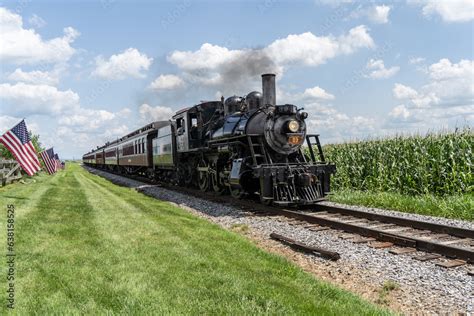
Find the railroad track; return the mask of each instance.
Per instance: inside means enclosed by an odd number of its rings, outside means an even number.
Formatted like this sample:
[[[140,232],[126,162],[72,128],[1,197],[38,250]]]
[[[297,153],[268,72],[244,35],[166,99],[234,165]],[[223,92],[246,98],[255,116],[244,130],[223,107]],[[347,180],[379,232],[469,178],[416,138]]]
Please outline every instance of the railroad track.
[[[239,200],[223,195],[217,195],[211,192],[202,192],[196,189],[179,187],[155,183],[144,177],[132,176],[132,179],[154,185],[159,185],[168,189],[202,198],[214,202],[236,206],[257,216],[282,216],[292,225],[298,225],[315,232],[332,229],[344,232],[339,237],[355,243],[365,243],[374,248],[388,248],[390,252],[396,255],[412,253],[415,259],[423,261],[433,260],[444,257],[451,260],[436,263],[447,268],[474,263],[474,230],[410,219],[394,216],[384,215],[362,211],[351,208],[331,206],[321,204],[303,209],[295,210],[262,205],[253,200]],[[117,173],[112,173],[121,176],[125,175]]]
[[[324,230],[330,228],[343,231],[350,234],[340,236],[355,243],[366,243],[376,248],[395,248],[388,251],[394,254],[414,253],[419,250],[427,254],[415,256],[415,259],[424,261],[437,259],[443,257],[454,259],[446,262],[441,262],[437,265],[448,267],[453,267],[463,265],[467,263],[474,263],[474,230],[408,219],[400,217],[376,214],[348,208],[322,205],[318,205],[313,212],[282,209],[271,209],[271,213],[294,219],[292,225],[302,225],[306,228],[315,231]]]

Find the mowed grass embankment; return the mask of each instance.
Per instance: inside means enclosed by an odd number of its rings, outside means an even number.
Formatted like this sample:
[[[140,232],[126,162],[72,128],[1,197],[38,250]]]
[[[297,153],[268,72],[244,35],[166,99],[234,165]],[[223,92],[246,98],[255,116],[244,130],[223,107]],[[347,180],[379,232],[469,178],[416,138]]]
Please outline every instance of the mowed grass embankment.
[[[69,164],[66,170],[52,176],[35,177],[36,182],[27,185],[16,184],[0,189],[0,200],[4,211],[0,221],[2,226],[6,227],[6,205],[12,203],[16,208],[16,248],[15,313],[20,314],[32,313],[41,314],[119,314],[254,314],[259,313],[282,314],[326,314],[330,315],[377,314],[388,313],[349,293],[317,280],[281,257],[266,253],[241,236],[224,230],[179,208],[143,195],[131,189],[117,186],[97,176],[91,175],[76,164]],[[2,290],[1,315],[6,311],[6,292]],[[3,260],[1,274],[6,275],[6,264]],[[2,238],[2,249],[5,249],[5,238]],[[4,277],[1,285],[6,289]]]

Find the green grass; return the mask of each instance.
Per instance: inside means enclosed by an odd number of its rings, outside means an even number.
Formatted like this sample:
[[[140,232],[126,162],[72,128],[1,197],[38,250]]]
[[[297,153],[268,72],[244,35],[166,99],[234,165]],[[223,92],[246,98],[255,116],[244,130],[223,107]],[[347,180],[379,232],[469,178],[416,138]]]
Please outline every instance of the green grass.
[[[222,229],[183,210],[128,189],[114,185],[103,179],[86,172],[76,164],[69,164],[66,170],[54,176],[39,175],[34,183],[24,184],[17,183],[0,189],[0,205],[4,210],[0,223],[1,228],[6,226],[6,204],[13,203],[16,208],[16,306],[14,312],[18,314],[137,314],[266,314],[371,315],[388,314],[388,312],[366,302],[352,294],[317,280],[281,257],[264,252],[240,235]],[[0,314],[6,314],[5,293],[2,289]],[[6,263],[0,265],[2,276],[6,274]],[[2,238],[1,248],[5,250],[5,238]],[[4,280],[1,285],[7,290]]]
[[[398,193],[382,192],[375,192],[348,190],[340,190],[334,192],[329,198],[331,201],[351,205],[360,205],[395,210],[409,213],[413,213],[441,217],[474,221],[474,197],[472,193],[468,194],[440,197],[428,194],[424,195],[412,196]]]
[[[379,291],[379,296],[377,300],[378,303],[382,305],[387,305],[389,302],[388,297],[391,292],[398,289],[400,287],[399,284],[391,280],[386,280],[388,281],[385,281],[382,287]]]

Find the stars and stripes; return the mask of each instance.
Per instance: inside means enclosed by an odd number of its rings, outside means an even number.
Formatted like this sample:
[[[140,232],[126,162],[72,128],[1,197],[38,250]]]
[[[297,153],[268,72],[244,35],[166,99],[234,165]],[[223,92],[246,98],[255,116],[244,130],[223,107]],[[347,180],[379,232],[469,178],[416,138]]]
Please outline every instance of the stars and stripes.
[[[15,126],[0,137],[0,141],[13,155],[23,169],[27,174],[31,176],[35,174],[41,167],[37,155],[37,153],[32,143],[24,120],[23,120]]]
[[[57,167],[55,159],[54,154],[53,148],[50,148],[46,150],[41,152],[40,154],[45,164],[47,171],[49,174],[53,174],[57,171]]]
[[[62,165],[61,160],[59,158],[58,154],[54,154],[54,158],[56,166],[56,170],[62,169],[63,168]]]

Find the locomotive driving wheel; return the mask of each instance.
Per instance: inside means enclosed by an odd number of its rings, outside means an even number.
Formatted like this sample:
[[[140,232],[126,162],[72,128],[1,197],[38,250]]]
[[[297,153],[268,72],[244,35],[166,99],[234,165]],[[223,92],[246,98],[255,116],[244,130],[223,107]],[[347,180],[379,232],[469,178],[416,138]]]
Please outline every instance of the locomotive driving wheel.
[[[201,160],[198,164],[198,174],[197,178],[198,186],[201,191],[206,191],[209,189],[211,181],[210,176],[208,171],[209,167],[205,162]]]
[[[210,169],[211,180],[211,184],[213,191],[219,194],[221,194],[225,193],[226,189],[226,187],[222,182],[222,175],[217,168],[216,166],[214,169]]]
[[[177,174],[177,181],[180,185],[191,186],[193,182],[193,169],[191,165],[183,163],[179,163],[178,165]]]

